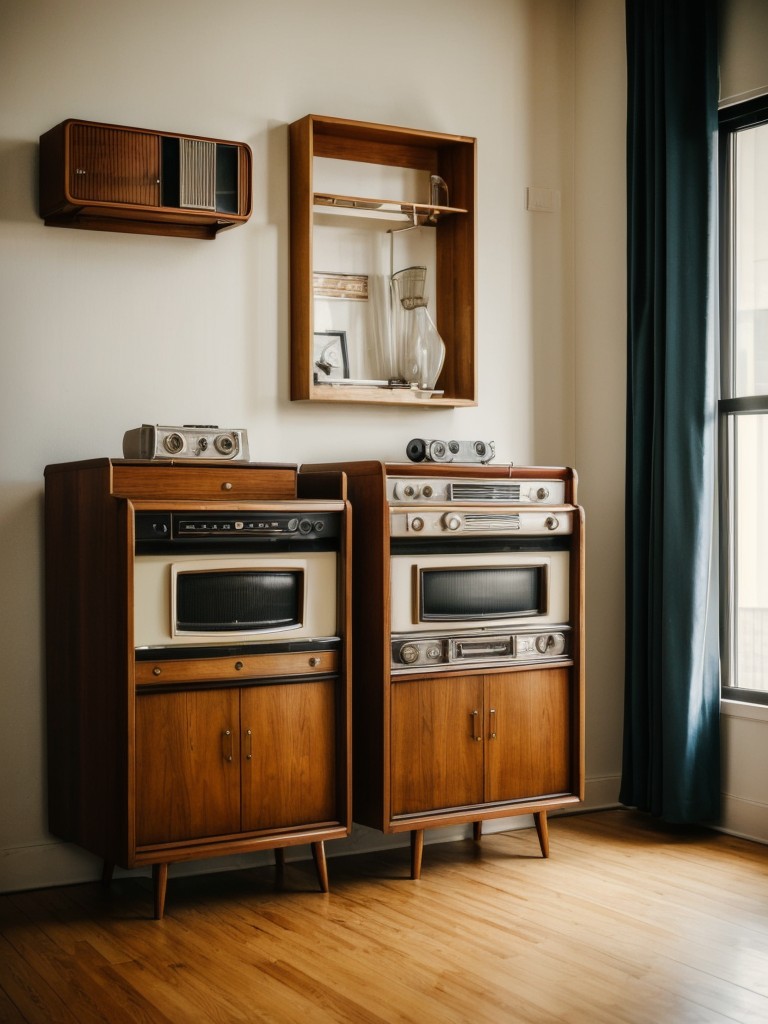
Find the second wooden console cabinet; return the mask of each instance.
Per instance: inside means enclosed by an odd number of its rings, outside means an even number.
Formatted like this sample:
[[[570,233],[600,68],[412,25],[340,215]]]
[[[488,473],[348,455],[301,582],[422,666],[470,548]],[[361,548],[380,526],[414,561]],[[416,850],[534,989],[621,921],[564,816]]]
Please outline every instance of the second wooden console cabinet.
[[[388,833],[411,833],[411,877],[420,875],[425,829],[470,823],[479,839],[484,820],[532,814],[543,856],[549,856],[547,813],[577,804],[584,798],[584,514],[576,502],[576,475],[571,469],[422,463],[349,462],[302,467],[301,484],[324,481],[325,493],[349,496],[355,519],[353,571],[354,723],[354,819]]]

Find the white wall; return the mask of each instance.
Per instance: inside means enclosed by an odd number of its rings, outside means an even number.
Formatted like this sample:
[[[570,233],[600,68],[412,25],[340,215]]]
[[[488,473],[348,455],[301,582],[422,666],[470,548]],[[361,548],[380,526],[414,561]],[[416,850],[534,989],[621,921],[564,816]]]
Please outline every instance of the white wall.
[[[622,669],[621,559],[623,472],[623,3],[619,0],[431,0],[375,4],[338,0],[172,0],[106,4],[101,0],[3,0],[0,42],[0,405],[0,567],[0,801],[0,890],[94,878],[99,866],[49,835],[46,828],[42,582],[42,474],[46,463],[120,454],[123,431],[145,422],[211,422],[248,428],[253,460],[300,462],[331,458],[400,458],[413,435],[495,438],[499,462],[576,464],[588,513],[588,796],[594,805],[616,801],[620,763]],[[309,405],[288,401],[289,362],[287,124],[309,112],[477,136],[479,181],[478,268],[479,404],[475,409],[433,411]],[[37,138],[67,116],[246,141],[254,151],[254,212],[250,222],[210,242],[45,228],[36,213]],[[528,185],[551,187],[562,197],[556,213],[526,213],[524,199]],[[382,836],[358,834],[351,847],[380,842]]]
[[[574,172],[574,263],[575,387],[577,466],[582,484],[579,497],[587,512],[587,748],[592,799],[601,791],[605,804],[617,799],[621,766],[624,681],[624,512],[626,373],[626,85],[625,21],[623,0],[578,0],[576,7],[576,138]]]

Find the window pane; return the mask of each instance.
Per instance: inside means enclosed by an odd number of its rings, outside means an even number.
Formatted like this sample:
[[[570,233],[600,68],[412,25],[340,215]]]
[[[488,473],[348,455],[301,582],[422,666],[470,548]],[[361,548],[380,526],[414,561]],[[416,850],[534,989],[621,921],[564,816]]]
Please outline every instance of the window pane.
[[[768,505],[768,418],[768,414],[736,417],[736,536],[735,653],[736,667],[734,685],[768,692],[768,524],[765,519]]]
[[[735,356],[735,397],[768,394],[768,192],[765,187],[768,176],[768,123],[736,132],[735,139],[735,193],[736,201],[734,326],[736,347]]]

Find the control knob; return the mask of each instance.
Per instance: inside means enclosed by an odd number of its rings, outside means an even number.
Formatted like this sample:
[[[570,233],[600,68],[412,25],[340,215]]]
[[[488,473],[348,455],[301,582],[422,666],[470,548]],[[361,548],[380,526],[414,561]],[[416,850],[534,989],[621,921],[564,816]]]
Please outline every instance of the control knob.
[[[539,653],[552,656],[561,655],[565,649],[565,636],[561,633],[554,633],[550,634],[542,634],[536,637],[536,647]]]
[[[419,657],[419,649],[414,643],[405,643],[400,649],[400,658],[403,663],[409,665],[415,663]]]
[[[448,530],[452,532],[458,531],[462,525],[462,520],[461,516],[454,512],[446,512],[442,518],[443,526]]]

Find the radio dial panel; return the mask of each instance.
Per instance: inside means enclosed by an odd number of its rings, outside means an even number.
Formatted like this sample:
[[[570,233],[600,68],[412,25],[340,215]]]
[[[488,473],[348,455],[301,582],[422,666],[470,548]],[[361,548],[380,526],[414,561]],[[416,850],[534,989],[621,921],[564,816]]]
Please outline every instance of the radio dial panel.
[[[386,480],[387,500],[390,505],[427,504],[477,503],[490,504],[561,505],[565,503],[565,486],[562,480],[533,480],[511,481],[495,479],[426,477],[391,477]]]
[[[406,538],[417,534],[424,537],[471,535],[479,534],[504,536],[509,535],[544,536],[548,534],[571,534],[573,529],[573,517],[570,511],[558,511],[557,515],[547,514],[543,511],[525,511],[479,510],[470,506],[443,511],[438,509],[422,508],[416,513],[397,508],[390,510],[390,537],[395,538]]]
[[[391,645],[391,663],[393,671],[437,667],[476,668],[567,660],[570,655],[570,626],[564,625],[551,632],[541,633],[530,631],[525,632],[484,634],[480,632],[455,636],[409,637],[393,638]]]

